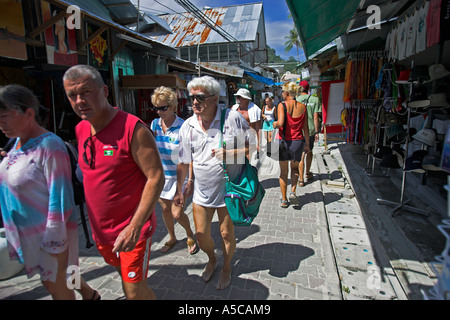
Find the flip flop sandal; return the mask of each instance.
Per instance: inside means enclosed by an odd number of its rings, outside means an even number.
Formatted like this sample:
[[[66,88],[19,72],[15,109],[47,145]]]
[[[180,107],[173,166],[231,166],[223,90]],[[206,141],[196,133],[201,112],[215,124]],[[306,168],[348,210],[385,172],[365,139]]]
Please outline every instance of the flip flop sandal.
[[[94,290],[92,298],[88,300],[101,300],[101,297],[97,290]]]
[[[293,204],[298,204],[298,199],[295,193],[293,192],[291,192],[289,196],[289,201]]]
[[[281,202],[280,206],[283,208],[288,208],[289,204],[290,203],[286,200],[281,200]]]
[[[161,252],[164,253],[168,252],[177,242],[178,241],[174,241],[173,243],[166,242],[162,248],[161,247]]]
[[[92,298],[90,299],[93,300],[101,300],[101,297],[99,293],[95,290],[94,289],[94,293]]]
[[[298,184],[300,187],[304,187],[305,185],[304,181],[300,180],[299,180]]]
[[[196,254],[199,250],[199,246],[196,240],[188,240],[187,243],[188,248],[188,252],[192,255]]]

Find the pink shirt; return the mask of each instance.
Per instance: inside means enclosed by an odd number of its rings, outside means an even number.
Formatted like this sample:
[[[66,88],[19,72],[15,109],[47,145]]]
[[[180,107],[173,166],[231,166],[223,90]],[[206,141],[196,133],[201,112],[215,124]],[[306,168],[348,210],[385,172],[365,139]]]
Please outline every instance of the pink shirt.
[[[106,127],[92,137],[88,147],[84,148],[85,141],[89,138],[91,125],[88,121],[81,121],[76,128],[79,156],[78,162],[83,174],[83,182],[85,190],[86,202],[94,240],[98,243],[104,245],[113,245],[118,235],[130,222],[139,203],[147,179],[132,157],[131,148],[131,141],[136,124],[142,121],[135,116],[119,110],[117,114]],[[153,213],[142,229],[140,240],[150,237],[154,233],[156,226],[156,215]],[[93,155],[94,162],[91,167],[86,164],[82,157],[85,152],[89,161]]]
[[[431,0],[430,3],[426,22],[427,32],[426,30],[427,38],[427,47],[431,47],[431,46],[440,42],[440,22],[441,0]]]

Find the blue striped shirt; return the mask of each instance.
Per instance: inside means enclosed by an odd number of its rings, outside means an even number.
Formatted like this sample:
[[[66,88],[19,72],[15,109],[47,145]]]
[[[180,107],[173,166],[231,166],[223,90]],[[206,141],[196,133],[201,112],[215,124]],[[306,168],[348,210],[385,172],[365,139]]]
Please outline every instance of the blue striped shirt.
[[[176,180],[177,176],[177,168],[179,152],[179,132],[180,128],[184,121],[184,120],[177,116],[176,118],[170,127],[164,132],[161,125],[161,119],[159,118],[152,120],[151,128],[155,135],[155,139],[159,152],[161,158],[166,179],[172,179]]]

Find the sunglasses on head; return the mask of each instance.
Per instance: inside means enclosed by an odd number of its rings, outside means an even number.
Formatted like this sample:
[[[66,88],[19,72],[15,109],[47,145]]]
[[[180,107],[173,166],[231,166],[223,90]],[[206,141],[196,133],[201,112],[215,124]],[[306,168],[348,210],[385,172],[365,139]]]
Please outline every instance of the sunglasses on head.
[[[155,111],[167,111],[169,107],[170,106],[163,106],[161,107],[153,107],[151,108]]]
[[[189,95],[189,98],[192,104],[195,101],[193,100],[197,100],[197,102],[201,103],[205,102],[206,99],[213,96],[213,95],[206,96],[202,94],[200,95]]]

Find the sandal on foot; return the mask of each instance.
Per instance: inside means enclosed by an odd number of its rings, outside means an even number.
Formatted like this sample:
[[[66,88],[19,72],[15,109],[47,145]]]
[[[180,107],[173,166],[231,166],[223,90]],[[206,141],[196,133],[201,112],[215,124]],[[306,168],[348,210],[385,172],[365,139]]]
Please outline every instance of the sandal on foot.
[[[291,192],[289,196],[289,201],[293,204],[298,204],[298,199],[295,193],[296,192]]]
[[[94,290],[93,294],[90,300],[101,300],[101,297],[99,293],[97,292],[99,291]]]
[[[300,187],[304,187],[305,184],[303,180],[299,180],[298,184]]]
[[[306,173],[306,176],[307,180],[312,180],[314,177],[312,173],[311,172],[307,172],[309,173]]]
[[[199,250],[199,246],[196,240],[188,240],[187,243],[188,248],[188,252],[192,255],[196,254]]]
[[[280,206],[283,208],[287,208],[289,206],[289,202],[286,200],[281,200],[281,202]]]
[[[170,242],[166,242],[162,248],[161,247],[161,252],[164,253],[168,252],[177,242],[178,241],[175,241],[171,243]]]

